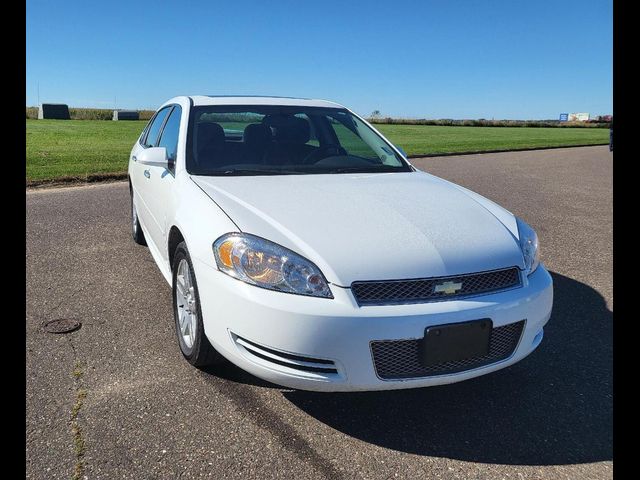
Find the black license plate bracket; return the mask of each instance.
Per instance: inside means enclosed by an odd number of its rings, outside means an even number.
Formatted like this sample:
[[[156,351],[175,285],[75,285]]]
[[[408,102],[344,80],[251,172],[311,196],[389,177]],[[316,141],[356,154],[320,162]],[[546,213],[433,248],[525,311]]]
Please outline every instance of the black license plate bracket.
[[[489,354],[489,345],[493,324],[490,318],[481,319],[465,322],[427,327],[421,345],[421,360],[423,365],[427,367],[448,362],[464,360]]]

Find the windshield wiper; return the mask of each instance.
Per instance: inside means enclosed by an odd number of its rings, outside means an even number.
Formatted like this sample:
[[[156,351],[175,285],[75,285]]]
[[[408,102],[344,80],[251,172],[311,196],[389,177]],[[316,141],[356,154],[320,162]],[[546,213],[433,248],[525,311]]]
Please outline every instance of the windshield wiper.
[[[361,167],[344,167],[332,169],[329,170],[325,173],[382,173],[397,172],[408,171],[398,167],[369,167],[363,166]]]
[[[385,166],[361,166],[357,167],[346,167],[319,169],[301,170],[260,169],[253,168],[249,169],[237,168],[231,168],[224,170],[217,170],[200,173],[200,175],[217,176],[254,176],[262,175],[266,176],[283,175],[300,175],[323,174],[348,173],[383,173],[411,171],[406,170],[401,167]]]
[[[261,169],[242,169],[232,168],[234,169],[223,170],[212,172],[211,175],[237,176],[250,175],[282,175],[299,174],[303,174],[307,172],[287,170]]]

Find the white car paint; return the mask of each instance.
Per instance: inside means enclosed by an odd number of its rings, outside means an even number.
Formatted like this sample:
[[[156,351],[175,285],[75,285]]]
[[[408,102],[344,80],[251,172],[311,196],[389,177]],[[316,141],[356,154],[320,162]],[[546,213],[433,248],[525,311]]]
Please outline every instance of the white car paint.
[[[129,175],[140,222],[152,255],[166,280],[171,284],[169,237],[171,229],[178,229],[187,243],[198,283],[205,332],[212,346],[230,361],[260,378],[293,388],[330,391],[375,390],[421,387],[460,381],[506,367],[524,358],[538,346],[551,312],[553,294],[551,277],[542,264],[532,275],[523,276],[520,288],[464,299],[415,304],[359,306],[349,288],[353,281],[436,277],[480,272],[513,266],[524,268],[515,217],[508,211],[474,192],[423,172],[398,173],[220,177],[193,176],[186,170],[185,155],[188,118],[191,105],[293,105],[343,107],[327,101],[268,97],[191,97],[175,97],[162,105],[180,105],[182,114],[174,174],[161,167],[142,165],[134,159],[145,149],[137,141],[130,154]],[[490,317],[495,327],[526,319],[525,329],[512,356],[500,362],[460,373],[411,379],[383,380],[376,375],[371,355],[370,341],[420,339],[428,326],[461,322]],[[245,232],[260,236],[293,250],[316,264],[329,282],[334,299],[315,298],[267,290],[244,283],[218,271],[212,249],[213,242],[227,232]],[[301,371],[269,361],[269,350],[263,359],[251,354],[237,339],[238,335],[273,351],[334,361],[338,374],[327,374]]]
[[[511,265],[523,266],[522,254],[512,232],[484,207],[436,177],[422,172],[397,173],[304,175],[287,181],[286,194],[282,194],[283,177],[193,177],[194,181],[233,219],[239,229],[268,239],[300,253],[320,267],[326,278],[334,284],[347,287],[355,280],[423,278],[426,272],[436,277],[492,270]],[[297,198],[305,198],[304,202],[291,201]]]

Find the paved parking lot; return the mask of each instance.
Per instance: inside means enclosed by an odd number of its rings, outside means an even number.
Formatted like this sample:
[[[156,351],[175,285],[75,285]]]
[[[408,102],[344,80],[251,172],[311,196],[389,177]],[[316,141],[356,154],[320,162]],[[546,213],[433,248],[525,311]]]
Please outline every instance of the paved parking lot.
[[[182,359],[174,334],[170,291],[146,248],[134,245],[129,232],[129,199],[126,183],[27,192],[27,478],[120,478],[326,478],[595,479],[612,478],[612,156],[607,147],[597,147],[416,159],[414,165],[477,191],[526,219],[539,233],[544,263],[552,273],[555,287],[554,310],[541,347],[524,361],[499,372],[458,384],[414,390],[375,393],[327,394],[294,391],[266,384],[230,365],[221,372],[195,370]],[[42,322],[57,318],[81,319],[83,328],[66,336],[43,333]]]

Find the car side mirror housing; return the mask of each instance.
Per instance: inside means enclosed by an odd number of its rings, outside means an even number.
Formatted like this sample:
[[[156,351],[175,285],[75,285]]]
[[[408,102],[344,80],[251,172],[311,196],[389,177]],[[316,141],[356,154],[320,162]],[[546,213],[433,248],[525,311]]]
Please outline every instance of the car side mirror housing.
[[[166,147],[151,147],[143,150],[137,155],[136,160],[139,163],[145,165],[161,167],[167,169],[169,168],[169,162],[167,156]]]

